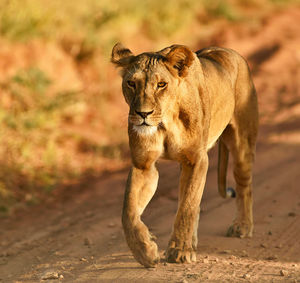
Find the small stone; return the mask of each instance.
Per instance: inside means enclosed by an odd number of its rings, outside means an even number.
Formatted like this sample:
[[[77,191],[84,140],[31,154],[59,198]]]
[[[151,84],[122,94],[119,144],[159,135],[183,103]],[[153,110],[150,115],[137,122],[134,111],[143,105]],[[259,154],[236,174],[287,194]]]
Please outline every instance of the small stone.
[[[87,259],[83,257],[80,259],[80,261],[85,262],[87,262]]]
[[[84,245],[88,246],[92,246],[90,245],[92,244],[90,239],[86,237],[85,239],[84,237]]]
[[[261,242],[260,247],[264,248],[268,248],[267,247],[263,242],[262,244]]]
[[[295,267],[299,266],[295,263],[291,265],[293,266],[291,267]]]
[[[48,280],[55,279],[59,279],[59,274],[56,272],[52,271],[48,272],[50,271],[46,272],[42,277],[42,280]]]
[[[288,215],[290,217],[295,217],[296,215],[296,213],[294,212],[289,212]]]
[[[242,250],[241,253],[242,257],[248,257],[248,254],[246,250]]]
[[[283,276],[287,276],[288,274],[289,273],[285,270],[280,270],[280,275]]]
[[[166,262],[164,262],[164,266],[168,266],[168,263]]]
[[[204,264],[208,264],[209,262],[209,260],[205,258],[204,257],[203,262]]]
[[[195,279],[194,280],[198,278],[199,276],[199,274],[195,273],[190,273],[185,275],[187,276],[186,277],[191,279]]]
[[[274,260],[278,259],[278,256],[276,255],[273,255],[269,256],[265,259],[270,260]]]
[[[230,254],[233,252],[230,250],[224,250],[219,253],[223,254]]]
[[[188,268],[185,270],[190,271],[191,271],[191,268]]]
[[[10,255],[9,252],[4,252],[0,254],[0,257],[8,257]]]
[[[183,279],[179,282],[182,283],[187,283],[189,282],[185,279]]]
[[[219,259],[217,258],[214,259],[215,262],[219,262]]]
[[[64,277],[65,276],[61,275],[60,274],[59,279],[64,279]]]
[[[274,247],[280,249],[282,248],[282,244],[279,244]]]
[[[272,231],[268,231],[268,235],[272,235]]]
[[[243,278],[246,279],[250,279],[251,275],[250,277],[250,274],[247,274],[247,273],[243,275]]]
[[[112,228],[116,226],[116,224],[112,222],[111,221],[108,225],[109,228]]]
[[[94,213],[91,211],[87,211],[85,214],[86,217],[90,217],[94,216]]]
[[[114,233],[111,237],[112,241],[113,240],[117,239],[117,237]]]

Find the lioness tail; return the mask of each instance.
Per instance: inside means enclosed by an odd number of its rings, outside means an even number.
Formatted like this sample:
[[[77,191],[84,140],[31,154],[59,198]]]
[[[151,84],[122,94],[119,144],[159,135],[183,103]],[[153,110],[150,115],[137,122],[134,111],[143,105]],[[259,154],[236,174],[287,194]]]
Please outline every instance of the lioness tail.
[[[229,152],[226,146],[222,141],[220,138],[219,142],[218,161],[218,190],[220,194],[223,198],[231,197],[234,198],[236,194],[234,189],[230,187],[231,188],[226,188],[226,179],[228,163]]]

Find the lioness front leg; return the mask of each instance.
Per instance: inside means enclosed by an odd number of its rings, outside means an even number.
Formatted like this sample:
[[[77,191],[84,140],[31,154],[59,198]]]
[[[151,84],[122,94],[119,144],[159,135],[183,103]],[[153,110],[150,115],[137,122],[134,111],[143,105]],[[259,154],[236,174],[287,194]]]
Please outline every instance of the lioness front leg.
[[[140,218],[145,208],[151,199],[157,187],[158,177],[158,172],[153,163],[148,169],[140,169],[133,167],[130,172],[128,177],[124,201],[122,218],[122,222],[127,242],[136,260],[146,267],[154,267],[159,261],[159,256],[156,243],[154,242],[153,237],[146,226],[141,220]]]
[[[199,218],[199,207],[203,192],[206,176],[208,165],[208,160],[207,153],[203,152],[200,156],[198,161],[196,161],[194,165],[186,164],[182,164],[182,171],[180,181],[180,185],[179,206],[175,220],[173,231],[166,253],[166,258],[168,262],[185,263],[189,263],[196,260],[197,236],[195,229],[197,227],[196,222]]]

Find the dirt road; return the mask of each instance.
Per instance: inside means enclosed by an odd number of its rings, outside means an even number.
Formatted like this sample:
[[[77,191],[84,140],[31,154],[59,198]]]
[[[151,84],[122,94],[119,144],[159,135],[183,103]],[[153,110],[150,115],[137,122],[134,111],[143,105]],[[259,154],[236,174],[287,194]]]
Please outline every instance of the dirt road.
[[[125,242],[120,221],[123,195],[128,169],[108,174],[92,184],[62,194],[53,202],[18,213],[10,218],[0,219],[0,282],[175,282],[300,282],[300,192],[299,188],[300,172],[300,104],[300,27],[297,23],[300,17],[300,10],[294,9],[272,17],[256,32],[241,35],[236,31],[225,33],[223,44],[237,50],[249,59],[258,91],[261,114],[261,123],[254,174],[254,210],[255,232],[252,239],[226,238],[225,233],[235,214],[235,203],[234,199],[224,200],[218,195],[216,177],[217,158],[215,148],[210,153],[210,164],[204,196],[202,200],[197,263],[186,265],[168,264],[163,261],[154,269],[145,269],[134,260]],[[160,177],[159,186],[156,194],[145,212],[143,219],[157,237],[162,258],[170,235],[177,206],[177,191],[179,175],[178,164],[169,162],[159,162]],[[233,185],[232,175],[228,174],[229,184]]]

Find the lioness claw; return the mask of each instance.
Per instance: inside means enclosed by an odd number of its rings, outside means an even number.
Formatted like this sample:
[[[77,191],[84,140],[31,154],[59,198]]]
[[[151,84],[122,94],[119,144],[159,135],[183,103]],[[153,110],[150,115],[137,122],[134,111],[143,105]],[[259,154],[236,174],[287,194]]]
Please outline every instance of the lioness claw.
[[[252,237],[252,225],[240,224],[234,223],[236,224],[231,225],[228,229],[226,235],[228,237],[235,237],[244,238],[248,237],[248,238]]]
[[[189,263],[196,262],[196,255],[195,251],[191,250],[180,250],[175,248],[171,248],[167,250],[166,255],[166,261],[170,263]]]

